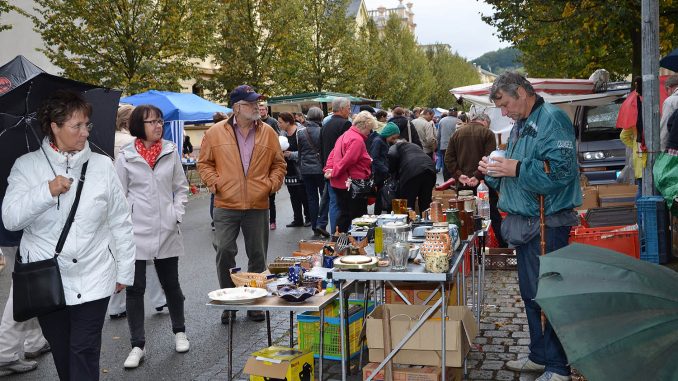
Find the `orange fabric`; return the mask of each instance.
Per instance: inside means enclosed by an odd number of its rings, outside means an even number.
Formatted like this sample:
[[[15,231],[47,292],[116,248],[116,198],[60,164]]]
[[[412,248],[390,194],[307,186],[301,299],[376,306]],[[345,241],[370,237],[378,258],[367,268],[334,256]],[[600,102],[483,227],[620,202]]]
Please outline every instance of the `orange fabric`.
[[[616,123],[617,128],[627,129],[636,126],[638,114],[639,111],[637,107],[637,99],[639,95],[636,91],[632,91],[621,105]]]

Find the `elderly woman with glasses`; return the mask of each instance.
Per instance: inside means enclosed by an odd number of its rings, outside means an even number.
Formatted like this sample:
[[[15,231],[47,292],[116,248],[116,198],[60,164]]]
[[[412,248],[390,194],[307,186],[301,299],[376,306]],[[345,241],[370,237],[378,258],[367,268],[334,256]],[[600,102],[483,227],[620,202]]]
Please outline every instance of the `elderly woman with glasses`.
[[[165,293],[175,339],[175,350],[180,353],[188,352],[189,342],[185,333],[184,296],[179,283],[178,268],[178,257],[184,254],[183,238],[179,226],[184,215],[188,192],[188,183],[182,168],[177,146],[172,142],[162,139],[163,127],[162,113],[157,107],[150,105],[140,105],[135,108],[130,117],[129,124],[130,133],[137,138],[133,142],[121,148],[120,154],[116,160],[115,167],[122,184],[123,192],[127,198],[131,211],[136,249],[134,284],[127,288],[127,313],[130,332],[132,349],[124,363],[125,368],[137,368],[145,356],[144,299],[146,284],[146,260],[153,260],[160,283]]]
[[[135,247],[129,209],[110,158],[91,152],[87,139],[93,126],[89,120],[93,108],[76,92],[58,91],[43,103],[38,112],[38,119],[45,137],[40,149],[26,154],[17,159],[12,168],[2,208],[2,217],[6,228],[11,231],[24,230],[18,253],[22,262],[34,262],[53,258],[62,229],[76,199],[78,184],[84,173],[84,180],[74,219],[64,242],[58,261],[66,304],[65,308],[37,317],[44,335],[51,347],[54,361],[60,380],[98,380],[100,373],[99,364],[102,328],[110,295],[133,283]],[[114,246],[116,255],[112,256],[108,246]],[[14,300],[26,296],[14,295]]]
[[[361,111],[353,120],[353,125],[343,134],[339,138],[329,156],[324,170],[325,176],[330,182],[330,186],[334,189],[340,211],[337,223],[337,229],[343,233],[347,233],[352,219],[359,217],[367,212],[367,198],[351,199],[349,188],[349,179],[356,180],[364,180],[370,178],[372,160],[367,150],[365,141],[370,133],[377,125],[376,119],[367,111]]]

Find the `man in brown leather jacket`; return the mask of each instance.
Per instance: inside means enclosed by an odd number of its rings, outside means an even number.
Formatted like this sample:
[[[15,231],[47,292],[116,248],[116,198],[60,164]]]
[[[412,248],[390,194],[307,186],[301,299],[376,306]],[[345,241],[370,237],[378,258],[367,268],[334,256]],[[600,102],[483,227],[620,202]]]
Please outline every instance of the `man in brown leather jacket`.
[[[215,232],[213,244],[217,254],[217,271],[220,287],[225,288],[234,287],[228,270],[236,266],[235,258],[238,252],[236,240],[242,228],[248,262],[248,272],[263,272],[266,268],[266,258],[268,246],[268,221],[269,195],[280,189],[286,172],[286,165],[277,135],[273,129],[261,121],[257,101],[264,98],[248,85],[242,85],[235,88],[229,95],[233,116],[212,126],[206,133],[202,141],[197,167],[203,181],[215,196],[214,224]],[[248,317],[255,321],[264,321],[264,316],[262,311],[248,311]],[[222,323],[228,323],[235,315],[235,311],[226,310],[222,315]]]

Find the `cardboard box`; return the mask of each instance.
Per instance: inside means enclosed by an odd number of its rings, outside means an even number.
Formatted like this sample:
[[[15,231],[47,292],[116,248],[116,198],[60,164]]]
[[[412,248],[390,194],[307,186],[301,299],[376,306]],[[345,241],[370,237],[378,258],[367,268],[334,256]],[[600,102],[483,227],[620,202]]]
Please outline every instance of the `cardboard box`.
[[[598,192],[599,206],[602,207],[635,205],[635,197],[637,190],[637,185],[619,184],[598,185]]]
[[[306,253],[305,255],[314,254],[318,253],[322,249],[324,245],[329,244],[334,245],[331,243],[326,241],[318,240],[300,240],[298,243],[299,251],[297,252]]]
[[[440,318],[440,309],[420,327],[406,343],[393,359],[394,363],[401,364],[441,366],[441,350],[442,326]],[[478,332],[474,317],[469,308],[465,306],[451,306],[447,308],[446,335],[446,367],[462,367],[466,355],[470,350],[471,344]],[[430,307],[417,305],[405,305],[393,304],[388,306],[391,317],[391,330],[392,348],[394,348],[417,323],[418,318]],[[367,328],[367,339],[370,362],[380,362],[385,358],[383,337],[382,316],[384,305],[380,305],[368,317],[366,324]]]
[[[250,375],[250,381],[269,381],[276,380],[299,381],[314,381],[314,360],[313,353],[285,347],[272,346],[252,353],[244,367],[243,372]]]
[[[440,381],[441,377],[441,368],[428,366],[419,366],[415,367],[411,366],[393,365],[393,381]],[[446,381],[462,381],[463,375],[463,368],[456,368],[448,367],[446,370]],[[368,363],[363,369],[363,380],[365,380],[371,375],[378,365],[378,363]],[[373,379],[376,381],[384,381],[384,371],[382,368]]]
[[[599,207],[598,192],[598,188],[596,187],[587,186],[582,188],[583,202],[581,206],[575,209],[582,210],[586,210],[594,208]]]
[[[425,301],[437,287],[439,285],[428,282],[391,282],[411,304],[416,304],[423,305]],[[390,304],[407,304],[405,300],[387,284],[386,286],[385,303]],[[446,287],[448,298],[448,306],[457,306],[457,299],[456,282],[449,282]],[[434,305],[440,298],[441,294],[438,290],[431,300],[426,305]]]

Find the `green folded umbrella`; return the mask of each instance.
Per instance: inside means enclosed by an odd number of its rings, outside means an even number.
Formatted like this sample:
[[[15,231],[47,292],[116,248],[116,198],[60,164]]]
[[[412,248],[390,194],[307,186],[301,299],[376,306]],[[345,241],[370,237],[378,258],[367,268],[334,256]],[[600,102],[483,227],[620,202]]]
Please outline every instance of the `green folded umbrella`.
[[[557,334],[572,366],[577,367],[589,381],[624,380],[678,380],[678,273],[662,266],[638,260],[613,251],[587,245],[574,244],[540,257],[540,277],[536,301],[542,308]]]

